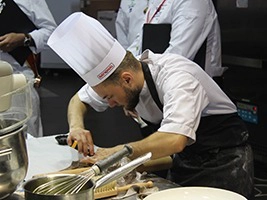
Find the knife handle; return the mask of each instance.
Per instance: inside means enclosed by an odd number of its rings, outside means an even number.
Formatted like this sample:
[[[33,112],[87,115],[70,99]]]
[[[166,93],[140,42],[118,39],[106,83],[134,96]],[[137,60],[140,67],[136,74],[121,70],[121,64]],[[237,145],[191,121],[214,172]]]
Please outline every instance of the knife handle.
[[[96,174],[99,174],[106,169],[119,161],[124,157],[132,154],[133,151],[131,146],[127,145],[125,145],[122,150],[118,151],[110,156],[102,160],[96,162],[92,167],[96,172]],[[96,169],[97,167],[98,169],[98,170]]]

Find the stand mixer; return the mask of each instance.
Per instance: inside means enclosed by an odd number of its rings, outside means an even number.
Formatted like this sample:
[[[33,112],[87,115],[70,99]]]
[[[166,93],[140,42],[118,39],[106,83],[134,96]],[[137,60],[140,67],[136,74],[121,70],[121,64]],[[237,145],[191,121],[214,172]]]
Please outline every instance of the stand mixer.
[[[11,195],[16,189],[18,185],[22,182],[26,175],[28,167],[28,157],[25,137],[27,128],[26,123],[31,115],[32,109],[31,103],[29,82],[28,82],[23,74],[13,74],[12,66],[8,63],[0,60],[0,199],[3,199]]]

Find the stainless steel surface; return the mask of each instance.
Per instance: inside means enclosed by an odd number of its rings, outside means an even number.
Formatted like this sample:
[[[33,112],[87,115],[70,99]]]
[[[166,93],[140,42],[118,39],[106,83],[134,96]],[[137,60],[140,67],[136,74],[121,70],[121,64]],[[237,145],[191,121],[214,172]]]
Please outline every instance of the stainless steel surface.
[[[10,160],[12,151],[12,148],[11,148],[7,146],[4,146],[0,147],[0,162],[2,161],[6,161]]]
[[[10,195],[15,191],[18,184],[22,182],[26,175],[28,167],[28,158],[26,144],[24,134],[24,130],[26,129],[26,125],[23,126],[10,133],[2,134],[0,137],[0,150],[1,148],[0,155],[0,199],[3,199]]]

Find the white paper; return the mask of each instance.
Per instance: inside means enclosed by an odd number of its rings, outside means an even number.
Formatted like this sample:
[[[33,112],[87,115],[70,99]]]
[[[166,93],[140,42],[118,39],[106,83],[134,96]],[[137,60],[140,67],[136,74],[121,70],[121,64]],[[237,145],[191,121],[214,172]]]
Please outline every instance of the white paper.
[[[28,169],[25,180],[27,180],[31,178],[35,175],[47,173],[54,172],[64,169],[70,166],[73,161],[79,160],[80,156],[78,151],[66,145],[59,145],[54,136],[35,138],[28,135],[28,139],[26,140],[28,156],[29,162]]]

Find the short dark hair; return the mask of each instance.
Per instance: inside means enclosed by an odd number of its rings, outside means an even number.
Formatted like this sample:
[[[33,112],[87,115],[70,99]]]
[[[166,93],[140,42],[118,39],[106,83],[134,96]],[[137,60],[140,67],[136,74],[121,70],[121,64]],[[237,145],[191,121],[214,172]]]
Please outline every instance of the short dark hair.
[[[124,58],[116,70],[102,83],[107,84],[113,83],[114,84],[119,84],[120,76],[120,75],[123,71],[131,69],[133,71],[137,71],[138,69],[138,65],[139,61],[135,58],[131,52],[127,51],[126,50],[126,54]]]

